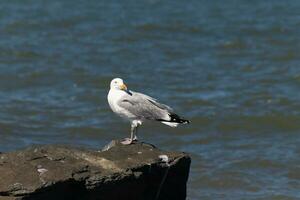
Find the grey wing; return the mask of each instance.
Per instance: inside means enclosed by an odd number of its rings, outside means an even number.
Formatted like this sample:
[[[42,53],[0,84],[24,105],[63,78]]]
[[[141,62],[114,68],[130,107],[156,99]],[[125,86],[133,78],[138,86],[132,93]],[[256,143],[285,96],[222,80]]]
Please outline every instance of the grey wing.
[[[150,102],[156,106],[162,109],[166,110],[170,112],[173,112],[173,109],[166,105],[158,102],[157,100],[149,96],[145,95],[144,95],[148,100]]]
[[[158,102],[154,99],[153,98],[143,94],[131,91],[132,95],[127,95],[118,101],[118,105],[134,115],[138,118],[152,120],[168,120],[170,119],[169,115],[172,110],[169,106],[162,104]]]

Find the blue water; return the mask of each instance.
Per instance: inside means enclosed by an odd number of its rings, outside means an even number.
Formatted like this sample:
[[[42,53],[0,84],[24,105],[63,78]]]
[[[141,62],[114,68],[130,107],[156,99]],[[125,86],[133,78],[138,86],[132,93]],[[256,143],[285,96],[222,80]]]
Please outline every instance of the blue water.
[[[190,125],[173,129],[157,123],[147,123],[140,129],[139,138],[166,150],[186,151],[192,155],[191,172],[188,185],[188,200],[219,199],[233,200],[238,199],[280,200],[300,199],[300,66],[300,2],[295,0],[283,1],[216,1],[192,0],[187,2],[178,0],[166,1],[151,0],[147,1],[104,1],[92,0],[88,1],[72,0],[13,0],[0,2],[0,151],[9,151],[22,148],[34,144],[54,144],[59,143],[83,146],[90,148],[100,148],[112,139],[129,137],[129,124],[121,120],[111,112],[106,99],[110,80],[115,77],[123,78],[131,90],[144,92],[171,106],[180,114],[192,121]]]

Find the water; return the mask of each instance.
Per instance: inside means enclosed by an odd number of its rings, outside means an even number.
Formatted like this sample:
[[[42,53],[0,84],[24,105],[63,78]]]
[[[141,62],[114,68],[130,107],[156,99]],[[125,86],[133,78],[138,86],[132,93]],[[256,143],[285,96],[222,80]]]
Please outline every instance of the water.
[[[53,144],[60,143],[99,148],[113,139],[127,137],[129,133],[129,124],[122,121],[110,111],[106,98],[110,80],[115,77],[122,77],[127,83],[130,89],[147,93],[174,107],[177,112],[191,120],[192,124],[174,129],[156,123],[143,126],[140,130],[140,139],[154,144],[166,150],[186,151],[192,155],[192,163],[188,189],[188,199],[192,200],[203,199],[269,199],[300,199],[300,92],[300,28],[299,1],[201,1],[126,1],[32,0],[0,1],[0,151],[9,151],[23,148],[32,144]]]

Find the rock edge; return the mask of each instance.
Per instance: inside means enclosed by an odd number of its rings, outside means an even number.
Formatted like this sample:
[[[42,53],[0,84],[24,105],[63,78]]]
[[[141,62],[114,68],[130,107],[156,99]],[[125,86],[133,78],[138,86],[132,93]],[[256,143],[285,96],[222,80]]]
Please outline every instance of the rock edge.
[[[186,153],[178,152],[168,152],[160,150],[149,144],[141,143],[137,143],[130,145],[122,145],[117,141],[113,141],[101,151],[98,151],[59,145],[33,146],[23,150],[0,154],[0,200],[48,200],[52,199],[75,200],[79,199],[96,200],[108,199],[113,200],[127,199],[134,200],[153,200],[157,199],[162,200],[182,200],[186,198],[186,185],[188,178],[191,159]]]

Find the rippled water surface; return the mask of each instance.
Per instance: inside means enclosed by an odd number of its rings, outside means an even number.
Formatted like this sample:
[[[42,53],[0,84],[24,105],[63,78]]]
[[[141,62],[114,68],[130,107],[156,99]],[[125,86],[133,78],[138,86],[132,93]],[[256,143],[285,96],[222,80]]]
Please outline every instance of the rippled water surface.
[[[238,199],[280,200],[300,199],[300,27],[300,2],[295,0],[283,1],[206,1],[202,0],[182,1],[161,1],[157,0],[135,1],[23,0],[0,1],[0,151],[10,151],[34,144],[60,143],[99,148],[113,139],[129,136],[129,124],[121,120],[110,111],[106,98],[110,80],[115,77],[122,77],[127,83],[130,89],[147,93],[174,107],[177,112],[192,121],[190,125],[173,129],[157,123],[148,123],[140,129],[139,135],[141,140],[152,143],[165,150],[185,151],[192,155],[192,163],[188,189],[188,200],[220,199],[233,200]]]

